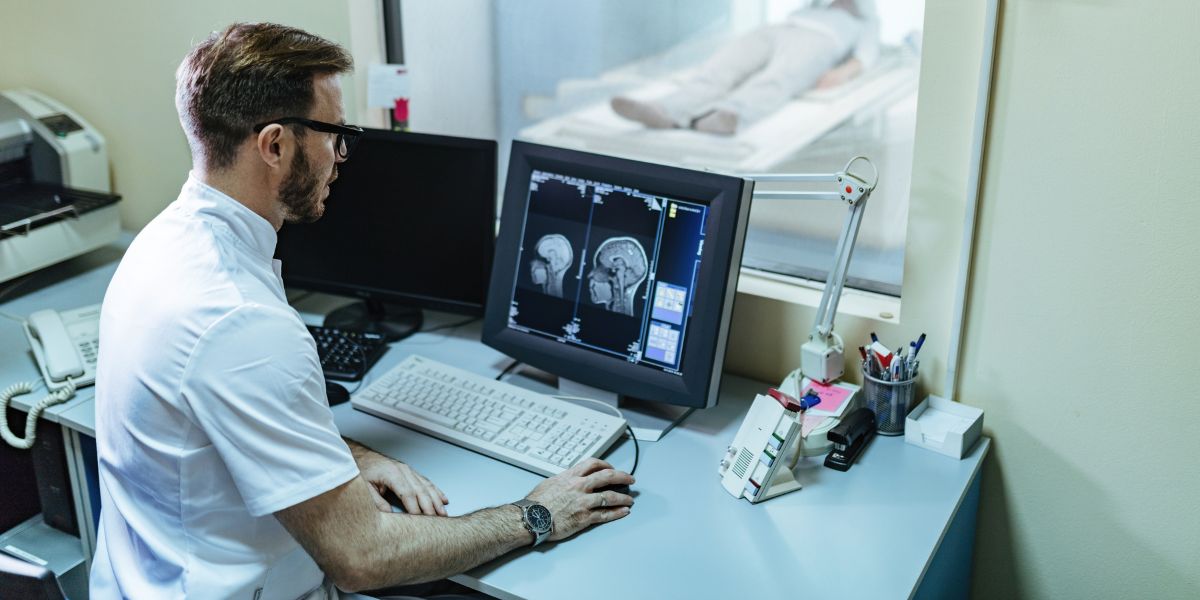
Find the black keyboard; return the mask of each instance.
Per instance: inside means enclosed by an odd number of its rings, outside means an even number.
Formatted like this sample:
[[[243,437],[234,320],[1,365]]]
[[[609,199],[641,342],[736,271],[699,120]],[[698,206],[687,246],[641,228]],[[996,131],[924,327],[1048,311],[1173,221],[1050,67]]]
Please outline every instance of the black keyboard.
[[[386,337],[381,334],[315,326],[307,326],[316,343],[320,359],[326,379],[346,381],[359,381],[388,349]]]

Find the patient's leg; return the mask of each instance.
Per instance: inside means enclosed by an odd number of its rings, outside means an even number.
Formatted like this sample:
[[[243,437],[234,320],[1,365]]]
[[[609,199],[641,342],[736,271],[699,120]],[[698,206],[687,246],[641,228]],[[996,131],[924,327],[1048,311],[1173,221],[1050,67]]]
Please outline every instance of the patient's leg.
[[[769,31],[777,27],[764,27],[750,32],[723,46],[679,84],[678,89],[665,97],[656,101],[641,101],[619,96],[613,99],[612,107],[620,115],[655,128],[688,127],[694,118],[711,110],[713,105],[732,89],[766,65],[772,50]]]
[[[802,27],[780,26],[770,31],[771,54],[765,68],[748,78],[715,106],[717,110],[712,117],[723,117],[722,113],[735,116],[734,130],[740,125],[757,120],[774,112],[794,97],[811,88],[821,75],[837,64],[845,55],[848,49],[831,37]],[[699,122],[697,128],[702,129]]]

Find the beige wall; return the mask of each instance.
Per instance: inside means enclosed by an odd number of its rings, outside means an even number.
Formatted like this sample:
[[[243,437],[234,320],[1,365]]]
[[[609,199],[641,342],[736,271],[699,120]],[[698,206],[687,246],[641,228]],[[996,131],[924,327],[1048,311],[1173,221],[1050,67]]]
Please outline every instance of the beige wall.
[[[41,91],[75,109],[107,138],[115,192],[124,196],[120,208],[124,227],[137,230],[175,198],[190,166],[190,156],[173,106],[174,70],[194,42],[235,21],[272,21],[297,26],[349,46],[350,18],[344,1],[298,0],[208,0],[193,2],[150,0],[93,1],[85,0],[6,0],[0,10],[0,89],[27,87]],[[345,93],[348,121],[358,116],[357,91],[347,84]]]
[[[1200,337],[1200,265],[1200,201],[1194,184],[1200,153],[1200,4],[1193,0],[1123,0],[1062,2],[1009,0],[1005,9],[993,98],[994,102],[958,397],[986,410],[985,427],[996,443],[985,468],[975,585],[978,597],[1105,598],[1200,598],[1200,429],[1196,342]]]
[[[1194,0],[1092,1],[1007,0],[1003,3],[985,170],[957,399],[985,409],[985,432],[995,443],[985,466],[974,572],[976,598],[1200,598],[1200,473],[1194,464],[1200,452],[1200,401],[1193,375],[1200,321],[1195,312],[1200,292],[1200,201],[1192,181],[1200,158],[1200,41],[1200,4]],[[839,317],[837,327],[847,340],[860,340],[871,327],[892,339],[928,330],[935,346],[923,352],[924,390],[941,391],[962,211],[973,86],[969,74],[977,68],[977,23],[984,1],[929,0],[901,324],[893,327],[868,319]],[[740,295],[728,363],[734,369],[771,381],[798,363],[798,347],[811,323],[811,309]]]

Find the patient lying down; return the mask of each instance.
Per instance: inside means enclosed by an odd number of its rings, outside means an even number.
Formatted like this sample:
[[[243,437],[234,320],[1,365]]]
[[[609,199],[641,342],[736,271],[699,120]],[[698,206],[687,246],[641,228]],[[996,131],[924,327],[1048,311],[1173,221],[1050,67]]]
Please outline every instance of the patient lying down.
[[[610,103],[617,114],[652,128],[689,128],[713,134],[732,135],[743,125],[771,114],[793,98],[811,89],[833,87],[852,79],[877,59],[879,52],[879,26],[872,0],[834,0],[826,6],[795,10],[783,23],[765,26],[745,34],[719,49],[672,93],[657,100],[639,100],[623,96],[614,97]]]

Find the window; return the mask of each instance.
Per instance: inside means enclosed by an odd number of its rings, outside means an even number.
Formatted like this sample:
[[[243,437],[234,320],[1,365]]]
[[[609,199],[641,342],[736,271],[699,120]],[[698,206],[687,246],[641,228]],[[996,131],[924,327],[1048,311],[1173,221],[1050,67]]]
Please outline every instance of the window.
[[[813,2],[761,0],[757,1],[642,3],[635,2],[573,3],[537,2],[507,3],[495,10],[500,138],[518,137],[532,141],[733,173],[836,172],[856,153],[870,157],[881,173],[881,182],[865,213],[849,275],[848,286],[899,296],[902,285],[909,186],[916,115],[923,0]],[[839,203],[761,200],[755,202],[743,263],[748,268],[824,281],[847,209]],[[706,102],[682,101],[669,109],[693,118],[716,106],[736,106],[749,113],[763,109],[729,135],[686,129],[655,129],[616,114],[612,101],[615,96],[668,104],[685,93],[707,94],[704,84],[723,77],[743,80],[741,85]],[[842,83],[808,85],[790,100],[773,103],[771,86],[788,85],[766,74],[768,69],[780,77],[818,79],[831,70],[846,74]],[[844,22],[862,26],[864,32],[839,39],[821,28]],[[735,64],[757,52],[777,52],[763,64]],[[767,92],[757,95],[749,89],[758,83]],[[842,66],[858,58],[858,68]]]
[[[505,173],[507,147],[513,138],[657,162],[743,174],[759,172],[834,172],[857,153],[871,157],[882,177],[868,206],[850,269],[848,286],[897,296],[901,295],[924,6],[924,0],[708,0],[569,2],[554,0],[491,2],[490,23],[473,2],[404,3],[404,53],[413,71],[413,130],[498,138],[502,154],[500,174]],[[847,208],[837,202],[755,201],[743,264],[747,268],[824,281]],[[623,117],[614,111],[613,98],[660,101],[719,71],[722,49],[742,47],[726,53],[741,57],[764,48],[780,57],[766,63],[787,82],[804,78],[808,82],[779,102],[762,102],[751,94],[720,94],[697,106],[674,109],[680,128],[657,129]],[[686,126],[725,99],[746,113],[731,136],[694,130]],[[447,29],[438,23],[457,23],[459,44],[445,44]],[[456,118],[422,119],[453,105]],[[728,76],[747,81],[745,73],[765,73],[760,64]],[[481,82],[479,64],[488,64],[493,81]],[[481,131],[463,131],[467,119],[483,124]],[[467,64],[472,78],[455,81]],[[831,70],[843,76],[840,83],[832,76],[818,85]],[[466,23],[448,13],[471,14]],[[845,67],[851,58],[859,60],[859,68]],[[863,33],[844,34],[842,24]]]

